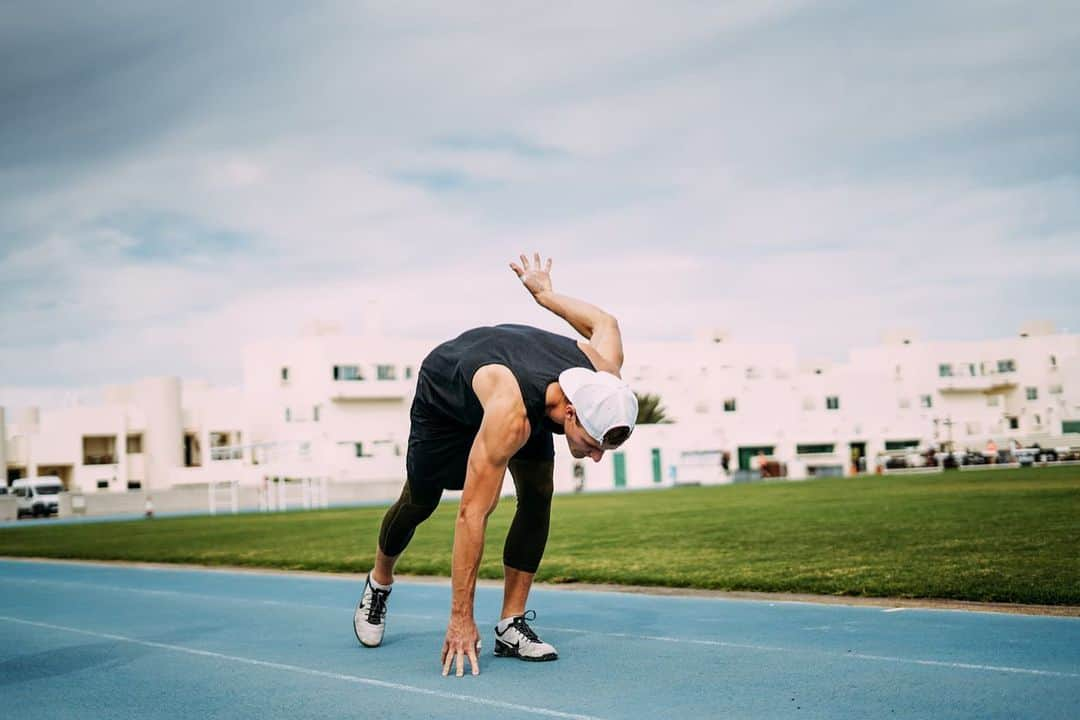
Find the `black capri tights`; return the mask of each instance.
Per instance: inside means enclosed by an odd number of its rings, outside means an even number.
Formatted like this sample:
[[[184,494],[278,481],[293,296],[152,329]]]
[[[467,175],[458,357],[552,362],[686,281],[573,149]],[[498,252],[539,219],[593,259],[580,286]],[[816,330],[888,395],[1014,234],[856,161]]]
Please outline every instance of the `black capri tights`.
[[[515,484],[517,499],[516,511],[504,545],[503,561],[506,566],[526,573],[536,573],[543,555],[549,530],[551,500],[553,491],[554,460],[540,460],[512,459],[508,465]],[[379,538],[379,548],[385,555],[393,557],[401,554],[411,540],[417,526],[429,517],[438,505],[442,494],[441,488],[431,492],[415,492],[407,480],[398,500],[387,510],[382,523]]]

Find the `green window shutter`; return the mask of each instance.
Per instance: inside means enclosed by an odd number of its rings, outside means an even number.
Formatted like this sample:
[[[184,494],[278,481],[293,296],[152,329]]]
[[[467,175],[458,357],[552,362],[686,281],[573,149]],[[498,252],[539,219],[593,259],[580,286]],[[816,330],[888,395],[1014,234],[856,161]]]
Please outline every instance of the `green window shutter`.
[[[652,448],[652,461],[653,483],[662,483],[662,473],[661,450],[658,448]]]
[[[1062,433],[1080,433],[1080,420],[1068,420],[1062,422]]]
[[[835,444],[798,444],[796,448],[796,453],[800,455],[809,454],[830,454],[835,452]]]
[[[738,448],[738,453],[739,469],[748,471],[751,467],[751,462],[752,458],[757,456],[762,451],[766,456],[770,456],[774,454],[775,450],[775,446],[743,446]]]
[[[626,487],[626,465],[625,454],[621,452],[617,452],[613,454],[614,474],[614,484],[616,488]]]

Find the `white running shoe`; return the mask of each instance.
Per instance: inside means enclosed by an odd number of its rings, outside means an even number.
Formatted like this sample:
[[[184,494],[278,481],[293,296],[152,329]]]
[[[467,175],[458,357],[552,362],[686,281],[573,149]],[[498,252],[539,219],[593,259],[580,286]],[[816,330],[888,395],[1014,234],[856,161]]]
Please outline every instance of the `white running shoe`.
[[[387,608],[387,600],[391,590],[380,590],[370,584],[370,573],[365,581],[364,591],[354,613],[354,632],[359,642],[366,647],[377,647],[381,644],[385,630],[385,619]]]
[[[501,633],[496,625],[495,632],[495,644],[494,655],[501,657],[515,657],[523,660],[536,662],[558,660],[558,654],[553,646],[539,639],[527,622],[536,619],[536,612],[530,610],[524,614],[513,618],[512,623]]]

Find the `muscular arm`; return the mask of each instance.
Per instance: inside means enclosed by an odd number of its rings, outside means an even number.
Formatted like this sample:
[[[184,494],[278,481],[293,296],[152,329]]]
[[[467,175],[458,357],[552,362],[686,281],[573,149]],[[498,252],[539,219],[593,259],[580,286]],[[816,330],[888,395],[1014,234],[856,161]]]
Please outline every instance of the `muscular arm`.
[[[446,675],[453,659],[457,659],[458,676],[463,673],[464,656],[470,657],[474,675],[479,671],[475,656],[475,644],[478,637],[473,613],[476,580],[482,556],[487,519],[496,506],[509,460],[528,440],[530,428],[519,386],[512,373],[504,366],[490,365],[478,369],[473,380],[473,388],[484,409],[483,419],[469,455],[463,492],[455,524],[452,565],[452,598],[450,618],[442,655]]]
[[[538,304],[567,321],[575,330],[585,337],[601,356],[620,370],[624,361],[620,327],[615,317],[588,302],[554,292],[550,279],[551,259],[542,268],[540,256],[536,253],[532,265],[523,254],[521,267],[511,262],[511,267],[523,282]]]
[[[452,568],[452,613],[472,616],[474,595],[478,569],[482,555],[487,518],[496,506],[509,460],[528,438],[529,425],[516,381],[511,377],[513,395],[507,392],[498,392],[485,403],[482,423],[469,455],[465,483],[455,525]]]

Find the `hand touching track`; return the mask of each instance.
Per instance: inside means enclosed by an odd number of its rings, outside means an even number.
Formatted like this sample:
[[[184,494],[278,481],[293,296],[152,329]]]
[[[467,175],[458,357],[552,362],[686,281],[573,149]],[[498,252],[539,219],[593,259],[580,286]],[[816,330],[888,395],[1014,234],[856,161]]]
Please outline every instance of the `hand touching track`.
[[[452,613],[449,622],[441,656],[443,667],[442,673],[444,677],[449,674],[452,665],[456,661],[456,674],[459,678],[464,676],[465,659],[468,658],[473,676],[479,674],[479,666],[477,656],[477,646],[479,639],[479,635],[475,622],[472,617],[457,613]]]

